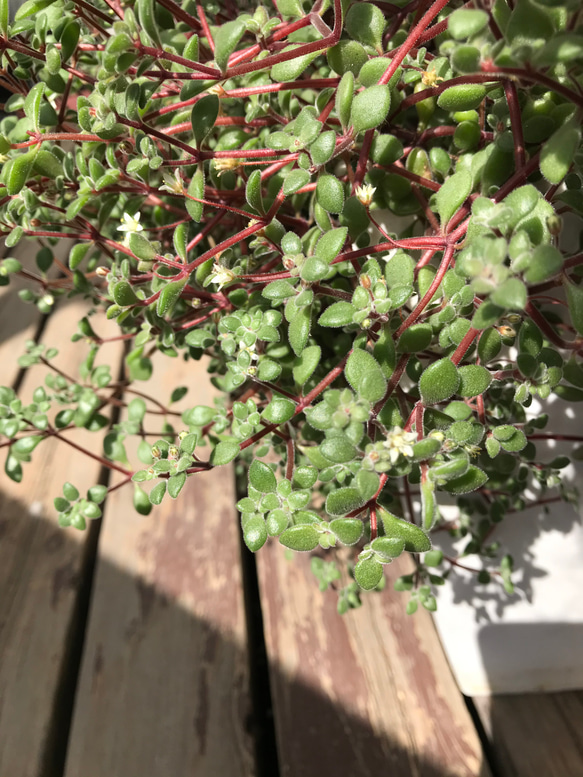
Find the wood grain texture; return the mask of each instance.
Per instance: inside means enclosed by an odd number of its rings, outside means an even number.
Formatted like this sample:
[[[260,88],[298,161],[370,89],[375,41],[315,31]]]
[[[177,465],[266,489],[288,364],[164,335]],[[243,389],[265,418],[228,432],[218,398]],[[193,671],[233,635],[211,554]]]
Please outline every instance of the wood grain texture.
[[[69,480],[83,493],[97,482],[101,465],[55,439],[46,439],[34,452],[32,462],[23,465],[23,482],[17,486],[2,472],[0,476],[0,774],[33,777],[44,774],[45,765],[52,756],[55,710],[68,661],[70,637],[74,624],[78,591],[85,574],[87,534],[59,528],[52,501],[60,492],[63,481]],[[74,373],[87,352],[86,345],[70,343],[70,336],[85,307],[81,304],[71,303],[56,311],[47,324],[44,340],[61,348],[55,363],[67,373]],[[20,393],[29,402],[34,388],[43,383],[47,369],[40,366],[27,371]],[[76,430],[65,434],[97,452],[101,451],[102,435]],[[121,350],[116,344],[110,354],[112,359],[120,358]],[[10,356],[12,363],[18,353]]]
[[[146,518],[133,512],[131,487],[114,492],[107,505],[80,681],[76,701],[66,771],[66,777],[117,775],[125,777],[176,777],[180,775],[246,777],[254,774],[251,740],[247,730],[250,708],[245,620],[241,576],[239,540],[232,467],[224,467],[189,478],[177,502],[168,498]],[[174,361],[168,368],[168,360],[163,360],[165,390],[158,395],[166,401],[173,387],[188,384],[195,398],[191,403],[211,403],[204,365]]]
[[[12,274],[9,285],[0,287],[0,385],[12,386],[20,370],[18,366],[18,357],[24,353],[26,340],[33,339],[42,316],[35,305],[25,303],[18,297],[18,291],[24,288],[31,287],[31,283]],[[30,260],[30,248],[26,243],[22,243],[13,249],[8,249],[4,246],[0,247],[0,254],[11,256],[20,261],[26,268],[35,265]]]
[[[583,692],[564,692],[566,693],[531,694],[485,697],[477,697],[473,700],[491,743],[501,777],[581,777],[583,773]]]
[[[403,777],[475,777],[488,774],[482,758],[480,743],[462,698],[454,682],[429,614],[421,611],[414,617],[406,616],[404,597],[392,591],[392,582],[401,572],[388,568],[388,587],[382,594],[366,596],[364,606],[341,617],[336,613],[336,596],[333,592],[319,593],[305,554],[286,561],[282,547],[274,543],[257,555],[280,762],[282,777],[319,777],[326,772],[341,777],[377,777],[382,774],[394,774]]]

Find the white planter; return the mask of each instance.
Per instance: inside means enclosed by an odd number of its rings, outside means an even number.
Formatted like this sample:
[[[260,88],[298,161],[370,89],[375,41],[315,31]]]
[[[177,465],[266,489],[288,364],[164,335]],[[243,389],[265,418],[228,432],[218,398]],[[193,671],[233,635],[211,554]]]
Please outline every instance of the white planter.
[[[580,513],[566,503],[548,504],[548,514],[538,508],[507,516],[494,535],[514,557],[516,593],[509,597],[498,585],[478,586],[470,573],[452,574],[447,585],[440,589],[435,622],[459,686],[466,695],[583,689],[583,525]],[[555,398],[540,407],[551,416],[548,428],[559,434],[577,434],[580,429],[572,407]],[[537,450],[546,461],[572,449],[572,444],[538,441]],[[583,466],[578,465],[576,470],[572,465],[562,473],[583,492]],[[480,567],[479,559],[469,556],[466,565]]]

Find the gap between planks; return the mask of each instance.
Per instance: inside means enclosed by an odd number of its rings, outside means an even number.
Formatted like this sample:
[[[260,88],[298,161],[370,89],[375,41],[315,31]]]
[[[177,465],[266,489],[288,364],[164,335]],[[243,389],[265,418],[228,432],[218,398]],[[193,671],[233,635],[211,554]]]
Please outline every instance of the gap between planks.
[[[24,465],[23,484],[17,485],[4,476],[0,496],[2,501],[0,561],[0,774],[34,777],[53,776],[58,770],[63,750],[63,732],[67,728],[62,713],[68,702],[82,622],[79,597],[86,589],[95,548],[95,533],[59,529],[52,501],[65,479],[74,483],[82,493],[100,478],[100,463],[85,458],[72,448],[53,439],[46,439],[34,452],[32,462]],[[4,364],[2,383],[18,382],[20,370],[14,364],[24,350],[24,343],[38,331],[41,317],[36,308],[21,303],[12,284],[3,290],[0,323],[0,363]],[[60,352],[54,363],[66,372],[75,374],[87,352],[82,343],[72,344],[69,339],[86,307],[77,302],[65,302],[48,317],[42,340],[58,347]],[[20,395],[30,402],[33,389],[42,383],[48,368],[38,366],[24,372]],[[66,433],[96,452],[101,452],[102,435],[76,430]],[[119,362],[121,349],[117,343],[109,353],[112,362]]]
[[[177,502],[168,497],[147,516],[139,516],[132,508],[132,486],[114,491],[106,504],[106,519],[101,536],[87,635],[66,764],[65,777],[102,777],[105,773],[127,777],[164,777],[187,774],[199,777],[251,777],[255,775],[251,723],[248,652],[241,574],[238,518],[236,513],[233,468],[228,466],[189,478]],[[212,404],[212,395],[204,363],[175,360],[169,370],[167,358],[155,365],[154,378],[148,385],[154,395],[166,402],[175,386],[186,385],[197,393],[186,402]]]

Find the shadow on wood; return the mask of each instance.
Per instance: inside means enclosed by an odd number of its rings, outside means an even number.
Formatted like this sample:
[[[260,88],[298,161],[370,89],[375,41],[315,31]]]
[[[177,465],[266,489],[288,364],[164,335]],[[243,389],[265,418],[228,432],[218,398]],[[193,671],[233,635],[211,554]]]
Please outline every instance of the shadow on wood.
[[[111,628],[86,640],[72,723],[65,774],[92,777],[111,775],[162,777],[193,775],[277,777],[261,769],[261,753],[254,755],[255,722],[248,689],[248,645],[220,626],[225,614],[216,603],[222,599],[229,608],[231,579],[198,580],[195,567],[191,568],[192,594],[199,602],[210,595],[217,608],[204,621],[164,591],[101,556],[97,583],[108,595]],[[41,518],[31,516],[23,505],[12,501],[2,503],[1,542],[10,544],[16,522],[29,523],[31,558],[19,557],[3,581],[0,617],[0,774],[28,777],[56,777],[62,773],[65,744],[69,735],[69,720],[79,656],[74,654],[85,629],[82,608],[76,610],[64,643],[51,626],[66,598],[78,594],[83,584],[82,576],[67,573],[68,534]],[[427,761],[411,763],[410,752],[309,686],[292,681],[279,666],[270,667],[273,680],[292,701],[298,717],[284,736],[290,743],[299,738],[304,744],[289,762],[280,762],[280,775],[309,777],[333,772],[338,777],[377,777],[387,770],[400,776],[449,777],[459,774],[453,762],[450,770]],[[27,622],[34,614],[26,604],[32,593],[20,587],[18,579],[27,563],[40,563],[39,554],[52,560],[53,572],[45,581],[44,611],[35,614],[46,625],[35,647],[36,664],[27,663],[29,652]],[[173,575],[196,545],[196,533],[191,537],[182,536],[182,557],[168,557],[165,575]],[[109,520],[123,522],[124,514],[110,514]],[[334,680],[340,684],[346,681],[341,675]]]

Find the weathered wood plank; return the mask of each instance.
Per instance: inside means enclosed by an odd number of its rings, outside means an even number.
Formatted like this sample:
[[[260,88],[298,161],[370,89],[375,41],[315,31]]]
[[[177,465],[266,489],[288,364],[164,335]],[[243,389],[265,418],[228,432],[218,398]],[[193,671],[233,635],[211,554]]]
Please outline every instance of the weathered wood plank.
[[[556,693],[477,697],[473,700],[491,743],[501,777],[581,777],[583,773],[583,692]]]
[[[390,589],[398,574],[396,562],[388,571],[388,587],[382,594],[365,597],[364,607],[339,617],[334,592],[319,594],[306,555],[287,562],[283,549],[274,542],[257,556],[280,764],[283,777],[318,777],[323,773],[377,777],[385,773],[431,777],[475,777],[489,773],[483,763],[480,743],[462,698],[454,682],[428,612],[406,616],[404,598]]]
[[[77,597],[86,570],[88,534],[59,528],[52,502],[66,478],[83,492],[97,481],[101,466],[60,441],[48,438],[36,449],[31,463],[23,465],[23,482],[18,486],[1,473],[0,506],[0,774],[33,777],[43,774],[54,755],[56,730],[55,707],[59,702],[69,658],[70,638],[75,628]],[[70,336],[85,307],[80,303],[68,303],[52,315],[45,331],[45,342],[58,346],[60,352],[54,363],[66,372],[74,375],[86,352],[84,344],[71,344]],[[47,370],[39,365],[26,374],[20,393],[29,402],[35,386],[42,385]],[[101,450],[102,436],[78,430],[65,433],[72,439],[97,452]],[[117,344],[111,347],[110,356],[115,361],[122,351]],[[13,362],[17,354],[9,356]]]
[[[102,777],[107,774],[128,777],[168,777],[178,775],[245,777],[254,773],[251,741],[246,726],[249,714],[248,665],[238,529],[232,469],[225,467],[189,479],[177,503],[168,498],[146,518],[133,512],[131,487],[114,492],[107,505],[80,682],[77,695],[66,772],[67,777]],[[205,365],[166,362],[160,399],[166,400],[174,387],[185,383],[196,390],[195,403],[211,403]],[[155,429],[155,419],[148,421],[148,427]]]
[[[8,285],[0,288],[0,385],[12,386],[20,370],[17,361],[18,357],[24,353],[26,339],[33,339],[41,319],[41,315],[36,306],[24,303],[18,296],[18,291],[31,285],[31,283],[13,275]],[[0,254],[12,256],[17,259],[24,265],[30,266],[30,261],[27,261],[27,247],[24,242],[10,251],[3,244],[0,248]]]

